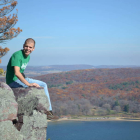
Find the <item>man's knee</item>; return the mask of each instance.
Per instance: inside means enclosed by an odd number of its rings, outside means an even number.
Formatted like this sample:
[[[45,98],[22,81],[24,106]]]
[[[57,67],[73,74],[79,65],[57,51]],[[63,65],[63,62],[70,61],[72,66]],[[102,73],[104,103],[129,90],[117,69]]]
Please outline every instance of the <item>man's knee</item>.
[[[41,81],[37,82],[37,84],[38,84],[42,87],[47,87],[47,84],[45,82]]]
[[[44,82],[39,80],[33,79],[26,77],[28,78],[24,78],[30,83],[36,83],[40,86],[43,87],[47,87],[47,84]]]

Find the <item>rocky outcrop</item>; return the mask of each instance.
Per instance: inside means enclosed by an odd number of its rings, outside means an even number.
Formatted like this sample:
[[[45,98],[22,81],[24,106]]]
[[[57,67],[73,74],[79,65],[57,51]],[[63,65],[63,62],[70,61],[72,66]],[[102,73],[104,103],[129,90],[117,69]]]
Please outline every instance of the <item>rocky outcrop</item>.
[[[15,97],[13,92],[11,88],[7,85],[4,83],[0,83],[0,122],[3,121],[9,120],[13,120],[17,118],[18,105],[16,101],[15,102]]]
[[[22,140],[46,140],[46,139],[47,117],[46,112],[49,108],[48,100],[46,96],[43,88],[15,88],[11,89],[8,85],[2,82],[0,82],[0,139],[7,140],[15,139]]]

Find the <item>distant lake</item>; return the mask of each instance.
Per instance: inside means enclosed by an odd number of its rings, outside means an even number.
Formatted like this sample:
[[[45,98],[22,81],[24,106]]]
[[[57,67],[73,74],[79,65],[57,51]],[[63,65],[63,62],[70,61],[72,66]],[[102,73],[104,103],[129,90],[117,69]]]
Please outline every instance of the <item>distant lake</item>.
[[[48,123],[47,134],[47,139],[49,138],[52,140],[140,140],[140,122],[126,121],[67,121],[63,122],[50,122]]]

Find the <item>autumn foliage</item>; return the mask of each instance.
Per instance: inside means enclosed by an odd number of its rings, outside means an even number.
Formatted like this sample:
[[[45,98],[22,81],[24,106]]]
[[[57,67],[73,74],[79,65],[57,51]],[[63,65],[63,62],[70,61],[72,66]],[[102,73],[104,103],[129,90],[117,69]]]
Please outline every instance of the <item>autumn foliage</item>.
[[[7,47],[3,49],[4,48],[0,47],[0,58],[3,56],[9,51],[9,47],[8,49]],[[1,63],[1,59],[0,59],[0,63]]]
[[[17,29],[15,28],[13,28],[16,23],[17,23],[18,19],[17,13],[12,15],[6,16],[8,14],[16,7],[17,3],[17,1],[11,0],[1,0],[0,3],[0,5],[6,5],[4,6],[0,9],[0,43],[2,43],[7,40],[9,40],[17,36],[22,30],[18,27]],[[1,46],[0,48],[0,58],[4,56],[9,50],[8,48],[4,48],[4,50]],[[1,63],[1,59],[0,61]]]
[[[119,69],[96,69],[78,70],[66,72],[51,74],[44,75],[36,77],[34,78],[40,80],[41,80],[47,83],[49,90],[54,110],[55,109],[56,109],[56,113],[65,115],[68,114],[75,114],[79,113],[87,115],[88,114],[90,115],[94,113],[98,113],[94,111],[94,108],[98,108],[99,113],[104,115],[108,114],[112,111],[113,113],[122,111],[127,112],[136,113],[140,112],[140,70],[139,68],[135,69],[129,68],[121,68]],[[73,109],[71,111],[71,108],[75,108]],[[92,109],[92,113],[90,112]]]

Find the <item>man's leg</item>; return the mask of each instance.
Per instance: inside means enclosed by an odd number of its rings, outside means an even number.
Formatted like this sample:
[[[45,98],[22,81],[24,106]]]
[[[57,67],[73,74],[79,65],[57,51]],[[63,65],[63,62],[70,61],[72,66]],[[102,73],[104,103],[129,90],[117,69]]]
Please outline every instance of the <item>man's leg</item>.
[[[8,85],[12,88],[24,87],[23,86],[16,82],[13,82]]]
[[[40,86],[44,88],[45,93],[48,98],[49,103],[50,107],[49,108],[50,110],[49,111],[53,110],[52,109],[50,98],[47,85],[46,83],[41,81],[29,78],[24,78],[30,83],[36,83]]]
[[[24,78],[30,83],[36,83],[40,86],[44,88],[46,95],[48,98],[50,107],[49,108],[50,110],[49,111],[53,110],[52,109],[50,98],[48,90],[47,85],[46,83],[41,81],[29,78]],[[8,85],[12,88],[23,87],[27,88],[25,87],[29,87],[23,83],[18,79],[16,81]]]

